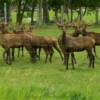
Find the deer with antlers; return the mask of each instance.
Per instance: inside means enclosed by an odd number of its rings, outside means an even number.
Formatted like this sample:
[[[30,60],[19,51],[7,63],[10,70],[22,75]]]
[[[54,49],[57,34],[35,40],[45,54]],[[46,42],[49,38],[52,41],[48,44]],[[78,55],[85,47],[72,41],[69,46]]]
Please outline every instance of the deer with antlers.
[[[72,25],[72,22],[70,26],[76,28],[77,32],[75,32],[74,31],[73,36],[78,37],[80,35],[84,36],[88,36],[94,39],[95,41],[95,46],[98,46],[100,45],[100,33],[94,32],[89,32],[85,29],[89,26],[92,26],[88,24],[87,24],[83,21],[81,21],[80,25],[77,26],[77,23],[75,21]],[[94,46],[94,52],[96,57],[97,57],[96,50],[96,48]],[[78,31],[79,28],[80,31]]]
[[[89,62],[89,67],[90,67],[94,68],[95,58],[92,50],[95,45],[95,40],[90,37],[84,36],[86,37],[75,37],[69,36],[66,34],[66,30],[65,25],[60,24],[60,28],[62,31],[62,33],[60,37],[59,44],[64,56],[64,64],[66,65],[66,69],[68,69],[68,63],[70,54],[75,53],[73,52],[78,52],[86,50],[88,54],[90,63]],[[74,64],[72,59],[72,66],[74,70]]]

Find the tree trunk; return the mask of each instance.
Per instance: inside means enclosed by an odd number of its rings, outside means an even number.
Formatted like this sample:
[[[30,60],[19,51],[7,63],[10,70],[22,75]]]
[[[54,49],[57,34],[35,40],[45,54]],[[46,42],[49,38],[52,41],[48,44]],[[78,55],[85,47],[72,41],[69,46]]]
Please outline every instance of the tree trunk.
[[[56,9],[54,10],[55,14],[55,20],[58,20],[58,9]]]
[[[63,24],[64,20],[64,5],[62,5],[61,8],[61,21]]]
[[[34,13],[35,7],[32,5],[31,17],[31,23],[32,25],[34,21],[34,17],[33,19],[34,16]]]
[[[21,10],[21,1],[23,0],[19,0],[18,3],[18,7],[17,14],[16,23],[19,23],[20,16]]]
[[[20,15],[19,24],[21,24],[23,19],[24,11],[25,13],[25,8],[27,4],[27,1],[29,0],[26,0],[24,6],[24,7],[21,14]]]
[[[38,5],[38,25],[42,25],[42,21],[43,23],[42,18],[42,0],[40,0],[40,1]]]
[[[11,14],[10,16],[11,12],[10,5],[8,5],[7,8],[7,22],[10,22],[10,18]]]
[[[48,5],[47,0],[43,0],[43,21],[44,23],[48,23],[49,21],[49,16]]]
[[[67,16],[68,22],[69,20],[69,12],[68,7],[65,7],[65,12]]]
[[[81,6],[79,10],[80,14],[80,20],[81,22],[83,15],[82,8]]]
[[[83,13],[83,15],[84,17],[87,11],[87,7],[85,7],[85,9]]]
[[[96,20],[96,24],[99,24],[99,16],[98,18],[99,12],[97,7],[96,9],[96,15],[95,13]]]
[[[6,21],[8,23],[10,20],[10,12],[11,14],[10,9],[10,3],[6,1],[7,2],[2,1],[1,3],[0,1],[0,20],[4,22]]]
[[[73,9],[71,7],[71,23],[73,20]]]

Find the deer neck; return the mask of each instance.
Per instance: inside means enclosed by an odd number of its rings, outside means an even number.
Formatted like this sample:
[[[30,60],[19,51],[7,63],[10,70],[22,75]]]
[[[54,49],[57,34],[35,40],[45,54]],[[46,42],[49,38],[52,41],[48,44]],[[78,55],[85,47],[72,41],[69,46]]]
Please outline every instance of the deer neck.
[[[72,36],[76,37],[79,36],[79,32],[77,31],[75,31]]]
[[[1,31],[0,34],[0,43],[1,45],[4,38],[4,35]]]
[[[84,35],[87,35],[88,32],[84,29],[83,32]]]
[[[66,32],[63,31],[62,36],[62,44],[65,44],[66,42]]]

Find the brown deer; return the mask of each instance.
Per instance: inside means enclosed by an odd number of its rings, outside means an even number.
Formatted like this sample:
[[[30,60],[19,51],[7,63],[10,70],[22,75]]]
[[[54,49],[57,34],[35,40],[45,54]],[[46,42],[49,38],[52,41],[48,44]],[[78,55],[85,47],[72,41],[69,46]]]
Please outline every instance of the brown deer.
[[[43,48],[43,50],[44,50],[46,54],[45,63],[47,63],[48,57],[50,55],[49,61],[52,62],[52,58],[54,51],[53,49],[57,50],[61,57],[63,59],[60,49],[59,49],[57,44],[57,40],[52,38],[53,37],[45,36],[39,36],[31,34],[28,34],[32,36],[32,43],[31,44],[33,47],[34,48],[37,50],[39,48]]]
[[[46,64],[47,62],[48,58],[50,62],[52,62],[52,58],[54,51],[53,49],[57,50],[61,57],[62,58],[63,58],[60,50],[58,47],[57,40],[51,37],[47,36],[39,36],[35,34],[32,33],[32,29],[30,26],[29,31],[23,31],[25,29],[20,29],[23,30],[17,34],[21,34],[19,33],[24,32],[31,37],[31,44],[34,49],[36,54],[38,55],[37,51],[39,48],[39,60],[40,58],[40,52],[42,47],[43,49],[44,50],[46,55],[45,62]],[[47,57],[50,56],[49,58]]]
[[[67,28],[66,29],[71,26],[72,26],[72,23],[63,24],[59,22],[57,22],[57,26],[62,30],[63,27]],[[74,54],[72,51],[71,56],[71,58],[74,64],[78,63],[77,62]],[[58,37],[58,41],[60,48],[62,48],[62,44],[60,43],[61,39],[61,36]],[[73,36],[73,35],[72,34],[72,36]],[[62,49],[62,51],[63,51],[63,50]]]
[[[24,47],[25,45],[25,47],[28,51],[32,60],[36,61],[35,52],[34,48],[31,46],[31,37],[28,35],[24,33],[25,34],[20,34],[6,33],[3,27],[5,26],[3,25],[1,25],[1,30],[2,30],[0,34],[0,44],[4,49],[3,57],[7,64],[11,64],[12,62],[11,54],[11,50],[12,48],[16,48],[23,45]]]
[[[40,53],[42,48],[44,50],[46,55],[45,62],[46,64],[49,56],[49,61],[52,62],[52,58],[54,51],[54,49],[59,53],[62,59],[63,59],[60,49],[58,47],[57,39],[53,38],[49,36],[40,36],[32,33],[32,31],[33,27],[31,26],[29,26],[29,31],[28,29],[27,34],[31,35],[32,37],[32,44],[35,49],[37,54],[39,58],[40,60]],[[39,52],[37,53],[37,51],[39,48]]]
[[[70,26],[75,28],[76,31],[72,34],[73,36],[78,37],[80,35],[84,36],[88,36],[94,39],[95,41],[95,46],[99,46],[100,44],[100,34],[95,32],[87,32],[86,29],[88,26],[92,26],[88,24],[86,24],[86,23],[82,21],[80,24],[81,25],[76,26],[75,22],[76,23],[75,21],[74,24],[70,25]],[[96,57],[97,57],[96,52],[96,48],[94,46],[94,52]]]
[[[62,33],[60,41],[59,41],[61,49],[63,53],[64,57],[64,64],[66,65],[66,69],[68,69],[68,65],[69,57],[70,53],[82,51],[86,50],[88,54],[89,58],[90,61],[89,66],[90,67],[94,68],[94,64],[95,58],[92,50],[95,45],[95,40],[90,37],[84,36],[86,37],[74,37],[66,35],[66,31],[65,27],[62,27]],[[74,70],[74,64],[72,59],[72,64]]]

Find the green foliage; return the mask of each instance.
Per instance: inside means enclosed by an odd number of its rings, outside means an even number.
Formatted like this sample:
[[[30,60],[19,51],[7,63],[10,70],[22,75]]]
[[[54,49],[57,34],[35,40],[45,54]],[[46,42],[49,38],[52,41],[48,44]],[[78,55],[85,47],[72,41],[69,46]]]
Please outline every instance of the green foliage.
[[[58,0],[49,0],[48,2],[49,6],[53,9],[58,9],[62,6],[60,5],[63,5],[64,1],[63,0],[59,0],[59,3]]]

